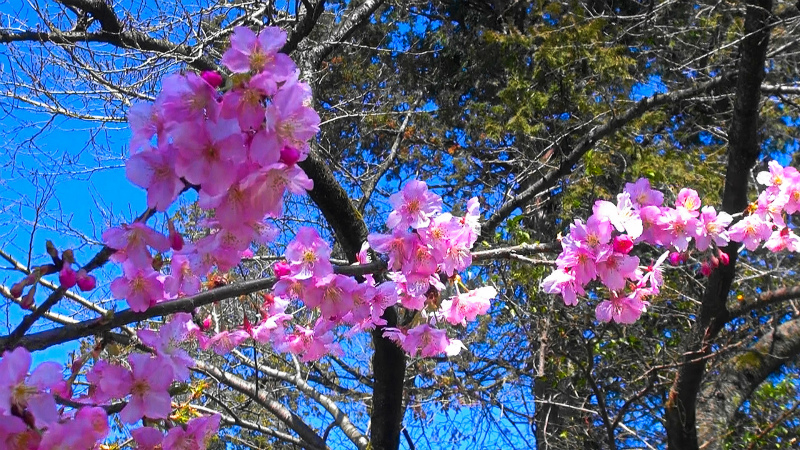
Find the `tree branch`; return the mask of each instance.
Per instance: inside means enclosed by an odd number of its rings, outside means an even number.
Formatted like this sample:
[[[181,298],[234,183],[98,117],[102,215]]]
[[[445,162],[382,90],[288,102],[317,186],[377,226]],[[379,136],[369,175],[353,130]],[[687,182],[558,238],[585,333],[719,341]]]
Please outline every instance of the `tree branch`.
[[[216,379],[220,382],[246,395],[271,413],[278,419],[299,435],[304,442],[303,446],[312,450],[327,449],[326,444],[316,432],[297,415],[291,411],[278,401],[268,397],[266,391],[257,389],[256,385],[228,372],[223,371],[215,366],[203,361],[195,360],[195,368],[203,373]]]

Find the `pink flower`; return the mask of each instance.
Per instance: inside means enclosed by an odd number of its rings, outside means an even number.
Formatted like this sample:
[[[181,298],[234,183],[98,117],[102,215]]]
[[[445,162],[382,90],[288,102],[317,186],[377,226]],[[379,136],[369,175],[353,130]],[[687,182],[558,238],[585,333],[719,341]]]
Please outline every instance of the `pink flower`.
[[[105,244],[118,251],[110,258],[116,262],[130,261],[135,265],[141,267],[147,267],[151,265],[151,256],[148,246],[159,252],[163,252],[169,250],[170,246],[168,238],[142,223],[137,222],[128,225],[124,225],[106,230],[102,235],[102,239]]]
[[[180,123],[173,132],[174,146],[179,150],[176,162],[176,171],[178,175],[184,177],[191,183],[201,185],[202,191],[209,195],[214,196],[224,193],[236,180],[237,174],[236,167],[246,161],[247,153],[242,134],[237,121],[220,118],[216,120],[189,121]]]
[[[626,232],[633,239],[639,238],[643,231],[643,226],[642,221],[637,210],[633,208],[633,204],[630,198],[630,194],[623,192],[617,196],[618,201],[617,206],[608,201],[598,200],[593,207],[593,214],[598,216],[602,220],[607,220],[620,232]]]
[[[323,317],[332,321],[338,321],[351,311],[354,305],[351,292],[357,287],[357,282],[350,277],[336,274],[330,274],[317,280],[315,284],[315,289],[309,291],[304,300],[308,307],[319,307]]]
[[[776,188],[772,190],[780,189],[786,179],[784,168],[776,160],[771,160],[768,164],[768,171],[762,171],[758,173],[756,178],[757,182],[768,187],[768,191],[771,188]]]
[[[293,82],[290,84],[284,85],[273,97],[271,102],[266,111],[265,129],[256,134],[255,139],[265,139],[261,145],[273,146],[278,153],[285,145],[298,149],[305,147],[308,140],[315,136],[319,130],[320,117],[312,108],[305,105],[310,98],[310,89],[303,83]]]
[[[110,289],[115,298],[120,299],[126,299],[131,309],[136,312],[141,312],[156,304],[160,300],[164,297],[163,283],[159,280],[159,274],[149,266],[142,268],[135,266],[131,261],[126,261],[123,265],[123,276],[116,279],[111,283]]]
[[[37,427],[41,427],[55,424],[58,419],[58,414],[55,401],[50,391],[58,386],[63,380],[60,365],[54,362],[47,362],[40,364],[28,377],[27,373],[32,363],[31,355],[24,347],[18,347],[13,350],[4,352],[0,364],[0,415],[11,415],[13,409],[26,410],[33,416]]]
[[[583,295],[585,293],[581,285],[576,283],[574,274],[569,269],[557,269],[541,282],[541,286],[544,292],[551,294],[560,294],[564,299],[565,304],[572,306],[577,305],[577,295]]]
[[[196,73],[190,71],[183,74],[173,74],[166,77],[162,80],[162,90],[158,98],[161,105],[163,117],[172,122],[192,122],[202,120],[206,117],[217,118],[219,110],[215,89]]]
[[[634,183],[626,183],[625,187],[623,192],[628,193],[632,202],[636,208],[640,208],[648,206],[661,206],[663,202],[663,194],[659,191],[651,189],[650,181],[646,178],[640,178]]]
[[[427,183],[417,180],[407,182],[400,192],[391,195],[389,201],[394,209],[389,215],[387,221],[387,226],[392,229],[398,228],[403,229],[410,227],[417,229],[427,227],[430,223],[432,217],[441,211],[442,201],[440,196],[428,191]]]
[[[729,214],[723,211],[717,214],[713,206],[706,206],[701,209],[700,222],[696,238],[696,245],[698,250],[703,251],[709,248],[712,240],[718,247],[722,247],[728,244],[729,238],[727,228],[733,220]]]
[[[301,360],[305,362],[314,361],[329,353],[337,354],[342,352],[339,345],[333,343],[333,335],[330,331],[334,323],[323,319],[318,319],[313,329],[308,328],[296,325],[295,332],[286,337],[286,340],[278,346],[279,350],[301,355]]]
[[[685,208],[678,208],[676,209],[666,208],[662,211],[662,215],[659,220],[659,224],[666,232],[662,242],[663,245],[674,245],[676,249],[682,252],[686,251],[692,239],[697,236],[700,223],[693,215],[695,213]],[[664,239],[668,236],[668,240]]]
[[[28,428],[24,421],[18,417],[9,415],[4,415],[0,421],[0,445],[5,445],[4,449],[13,450],[40,450],[40,445],[41,437],[37,430]]]
[[[618,235],[613,240],[613,251],[624,254],[628,254],[632,250],[634,243],[630,236],[626,235]]]
[[[330,254],[331,250],[325,241],[322,240],[316,230],[310,227],[301,227],[294,240],[287,245],[285,255],[291,271],[291,275],[298,279],[307,279],[313,277],[321,278],[333,273],[333,269],[330,260]]]
[[[287,33],[278,27],[266,27],[257,36],[253,31],[246,27],[239,26],[234,29],[234,33],[230,36],[231,48],[224,53],[221,62],[234,73],[258,72],[262,71],[288,75],[294,71],[294,64],[288,56],[278,52],[286,42]]]
[[[172,220],[168,220],[168,228],[169,232],[168,237],[170,244],[170,246],[173,250],[178,251],[182,250],[185,243],[183,237],[175,228]]]
[[[415,355],[419,349],[422,357],[432,357],[446,352],[451,343],[446,334],[446,330],[434,328],[425,323],[409,329],[402,343],[402,348],[411,355]]]
[[[194,274],[188,257],[181,254],[173,254],[170,265],[170,275],[166,277],[163,284],[165,292],[172,296],[194,295],[200,291],[201,283],[200,278]]]
[[[221,75],[214,71],[203,71],[200,76],[205,81],[213,88],[217,88],[223,83],[223,79]]]
[[[638,298],[636,293],[623,297],[619,297],[616,293],[611,292],[611,298],[600,303],[596,308],[596,316],[599,321],[606,322],[612,321],[624,324],[632,324],[637,320],[646,309],[649,303]]]
[[[597,272],[601,281],[609,290],[616,291],[624,289],[626,284],[626,279],[636,280],[639,261],[638,257],[633,257],[619,253],[611,253],[606,260],[597,263]]]
[[[185,429],[181,426],[177,426],[170,429],[163,441],[163,450],[205,450],[211,438],[217,434],[221,417],[217,415],[194,418],[187,423]]]
[[[659,288],[664,284],[663,276],[663,272],[661,267],[668,256],[679,255],[676,253],[664,252],[653,265],[652,264],[645,269],[644,274],[636,287],[640,289],[646,289],[649,295],[657,295],[659,292]]]
[[[603,219],[595,215],[591,215],[585,226],[580,219],[575,219],[574,223],[570,225],[570,234],[562,240],[562,247],[566,250],[571,247],[581,247],[587,249],[593,258],[601,257],[611,249],[607,244],[611,239],[613,229],[610,221]]]
[[[190,378],[189,367],[193,365],[193,360],[186,351],[179,347],[188,337],[200,329],[193,323],[191,315],[187,313],[178,313],[173,316],[172,320],[157,331],[145,329],[138,330],[137,334],[142,343],[156,350],[157,355],[159,356],[163,366],[171,368],[175,380],[186,381]]]
[[[86,379],[90,383],[89,394],[88,398],[93,402],[100,404],[105,403],[112,399],[121,398],[126,396],[130,393],[131,379],[131,372],[127,369],[118,365],[112,365],[103,360],[99,360],[86,375]]]
[[[142,427],[131,430],[131,435],[137,444],[137,450],[155,450],[162,442],[164,437],[162,432],[160,430],[150,427]]]
[[[198,342],[201,349],[206,350],[210,348],[219,355],[225,355],[229,353],[243,342],[251,336],[246,330],[239,329],[232,331],[222,331],[209,338],[208,338],[201,334],[198,338]]]
[[[183,183],[175,171],[175,154],[171,146],[167,145],[165,150],[154,150],[146,151],[132,155],[126,162],[126,176],[134,184],[143,188],[147,191],[147,206],[164,212],[178,196],[183,188]]]
[[[419,237],[416,233],[410,233],[406,228],[395,228],[390,235],[378,234],[370,233],[367,239],[370,246],[378,252],[389,256],[389,260],[388,265],[390,270],[399,270],[404,265],[410,254],[412,248],[415,247]]]
[[[760,217],[754,214],[746,217],[742,220],[736,223],[729,228],[729,236],[731,241],[738,242],[743,242],[746,248],[751,251],[755,250],[762,241],[769,239],[772,233],[772,224],[766,222]]]
[[[490,286],[486,286],[473,290],[442,302],[442,308],[446,320],[453,325],[459,325],[466,326],[467,321],[474,321],[479,314],[484,314],[490,309],[490,300],[497,296],[497,292],[495,288]]]
[[[701,202],[698,194],[695,190],[687,188],[683,188],[679,193],[676,200],[676,208],[683,209],[691,216],[696,217],[700,214],[696,211],[701,208]]]
[[[134,154],[143,149],[150,149],[152,137],[157,134],[161,142],[165,127],[165,122],[160,100],[155,103],[143,102],[137,102],[132,105],[128,112],[128,120],[132,133],[132,137],[130,143],[130,151]]]
[[[769,239],[764,243],[764,247],[768,248],[771,252],[778,252],[784,249],[794,252],[800,251],[800,237],[795,234],[787,226],[773,231]]]
[[[223,96],[221,116],[226,119],[237,119],[240,127],[243,131],[253,130],[257,131],[261,129],[265,118],[266,107],[264,105],[264,100],[265,96],[271,94],[253,86],[245,83],[228,92]],[[264,165],[270,162],[263,162],[259,159],[252,159],[259,162]]]
[[[132,369],[132,375],[130,389],[131,396],[127,404],[120,413],[120,419],[125,423],[133,424],[143,417],[154,419],[167,419],[172,409],[170,396],[168,390],[173,378],[172,370],[166,369],[158,358],[151,358],[148,354],[135,353],[127,357]]]
[[[789,198],[786,194],[779,192],[777,194],[773,194],[768,191],[764,191],[760,193],[757,202],[757,207],[755,213],[756,214],[766,221],[772,221],[779,227],[785,227],[786,224],[783,218],[783,213],[784,207],[788,202]]]

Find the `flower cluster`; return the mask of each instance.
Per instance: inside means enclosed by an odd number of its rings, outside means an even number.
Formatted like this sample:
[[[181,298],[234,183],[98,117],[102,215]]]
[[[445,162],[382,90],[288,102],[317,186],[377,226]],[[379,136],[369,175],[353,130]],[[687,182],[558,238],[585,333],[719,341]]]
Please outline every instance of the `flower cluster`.
[[[634,183],[627,183],[622,193],[618,194],[616,204],[602,200],[595,202],[592,215],[585,224],[578,218],[570,226],[570,233],[561,239],[562,251],[556,261],[557,269],[542,282],[543,291],[562,295],[567,305],[576,305],[578,295],[586,295],[587,284],[597,279],[608,291],[610,297],[596,306],[596,318],[604,322],[633,323],[639,318],[649,304],[646,298],[657,295],[663,282],[661,266],[668,256],[673,265],[685,262],[692,243],[697,251],[708,254],[699,271],[707,276],[720,264],[729,264],[729,255],[720,249],[731,241],[742,242],[746,249],[755,250],[765,240],[764,247],[774,252],[785,249],[800,251],[800,239],[787,226],[783,216],[800,210],[800,173],[792,167],[783,167],[775,161],[770,161],[769,172],[760,172],[756,180],[767,187],[748,210],[749,215],[732,225],[734,217],[725,212],[718,212],[711,206],[703,206],[697,191],[685,187],[678,193],[674,207],[663,206],[664,196],[662,192],[652,189],[648,180],[643,178]],[[642,266],[638,257],[629,254],[635,245],[642,243],[668,250],[653,264]]]
[[[441,275],[457,280],[457,272],[466,269],[471,263],[470,249],[479,234],[477,198],[468,201],[466,217],[455,217],[448,213],[441,214],[441,198],[429,191],[425,182],[411,181],[389,199],[394,209],[386,221],[393,234],[370,234],[358,257],[359,263],[367,263],[369,247],[388,256],[389,280],[378,284],[372,275],[366,275],[361,284],[351,277],[334,273],[330,259],[331,249],[313,228],[301,227],[294,240],[288,244],[285,254],[286,260],[275,264],[274,271],[279,280],[261,308],[261,320],[254,326],[247,321],[241,328],[219,332],[210,337],[200,335],[200,346],[223,354],[250,338],[260,343],[270,343],[276,349],[299,355],[302,361],[316,360],[328,353],[338,354],[342,349],[334,340],[334,330],[339,326],[350,327],[348,334],[388,324],[382,317],[386,308],[398,304],[410,310],[421,312],[420,319],[410,328],[387,328],[385,333],[411,355],[421,351],[422,357],[443,354],[456,355],[464,345],[460,341],[448,339],[445,329],[436,328],[437,324],[447,322],[453,325],[463,325],[488,311],[491,299],[498,295],[493,287],[483,287],[440,301],[440,294],[445,288]],[[307,319],[307,326],[289,323],[294,316],[286,312],[293,302],[297,308],[313,312]]]
[[[413,355],[419,351],[423,357],[440,354],[455,355],[464,347],[461,341],[448,338],[445,330],[435,326],[445,321],[453,325],[466,325],[467,320],[475,320],[477,315],[486,313],[490,306],[490,300],[498,294],[493,287],[485,287],[461,293],[457,282],[455,286],[457,294],[441,302],[441,295],[446,287],[442,279],[459,281],[457,273],[469,267],[473,261],[470,249],[477,239],[480,229],[477,197],[468,200],[466,214],[463,218],[441,212],[442,201],[440,197],[429,190],[424,182],[414,180],[407,183],[400,192],[392,195],[389,200],[393,210],[388,217],[387,224],[392,234],[369,234],[368,241],[371,247],[378,252],[387,255],[391,281],[399,300],[399,304],[409,310],[420,312],[418,321],[408,328],[387,328],[384,334],[399,343],[404,350]],[[375,324],[386,324],[373,319]]]
[[[319,117],[309,105],[311,94],[309,87],[298,80],[298,71],[289,57],[278,52],[285,42],[287,34],[278,28],[268,28],[257,35],[247,28],[237,27],[231,39],[232,47],[223,54],[222,62],[233,74],[231,87],[220,94],[221,77],[213,73],[196,74],[191,72],[172,75],[164,79],[162,89],[154,103],[138,103],[131,108],[129,119],[133,133],[131,149],[134,153],[126,163],[126,174],[133,183],[146,189],[148,207],[164,212],[187,186],[199,188],[199,205],[215,214],[206,224],[214,231],[196,242],[185,244],[171,226],[169,238],[139,222],[110,229],[103,234],[103,243],[117,250],[111,259],[123,265],[123,275],[111,284],[115,298],[126,299],[133,311],[143,311],[159,302],[199,292],[199,279],[215,267],[223,273],[235,266],[253,241],[265,243],[274,239],[277,231],[264,219],[281,217],[286,190],[301,195],[314,184],[297,165],[308,153],[308,140],[318,132]],[[171,260],[171,275],[163,278],[154,266],[151,251],[164,252],[171,249],[175,251]]]

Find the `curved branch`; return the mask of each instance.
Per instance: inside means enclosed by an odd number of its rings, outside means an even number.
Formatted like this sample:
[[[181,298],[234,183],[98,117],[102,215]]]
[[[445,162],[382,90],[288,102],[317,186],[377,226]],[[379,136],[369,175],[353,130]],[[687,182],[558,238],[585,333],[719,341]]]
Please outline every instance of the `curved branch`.
[[[223,371],[217,367],[206,362],[197,360],[195,366],[197,370],[246,395],[274,415],[278,419],[298,434],[305,443],[303,445],[310,449],[327,449],[326,444],[316,432],[297,415],[291,411],[278,401],[268,397],[266,391],[257,389],[256,385],[233,374]]]
[[[272,287],[277,280],[273,278],[263,278],[225,286],[188,297],[155,305],[143,312],[135,312],[129,309],[116,313],[110,317],[104,317],[84,321],[54,329],[28,335],[16,340],[11,336],[0,337],[0,348],[10,348],[17,346],[24,347],[30,351],[41,350],[55,345],[108,331],[131,323],[180,312],[190,312],[198,307],[226,299],[249,294]]]
[[[778,289],[765,292],[756,297],[748,299],[729,309],[729,320],[743,315],[753,310],[789,300],[800,298],[800,286],[793,286],[791,287],[785,287]]]

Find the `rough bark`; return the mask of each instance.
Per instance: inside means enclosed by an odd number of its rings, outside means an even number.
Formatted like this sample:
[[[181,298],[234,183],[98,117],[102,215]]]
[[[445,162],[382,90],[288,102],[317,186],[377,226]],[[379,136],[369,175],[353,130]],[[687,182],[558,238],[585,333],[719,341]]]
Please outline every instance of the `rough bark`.
[[[755,165],[760,149],[758,143],[758,118],[760,95],[760,87],[764,77],[764,67],[769,36],[772,0],[754,0],[747,3],[745,22],[745,36],[741,45],[733,117],[729,131],[728,159],[722,205],[725,212],[732,213],[742,212],[747,205],[747,195],[750,170]],[[696,410],[698,394],[705,374],[706,355],[710,354],[712,342],[729,318],[726,303],[735,272],[738,244],[733,243],[724,250],[730,255],[730,264],[719,268],[710,277],[701,302],[700,313],[695,323],[683,361],[672,386],[666,408],[666,426],[668,438],[668,448],[672,450],[695,450],[699,448],[696,424]]]
[[[800,318],[782,324],[763,336],[752,348],[727,362],[712,378],[712,382],[706,385],[700,394],[697,413],[699,442],[704,450],[724,449],[724,438],[734,416],[743,403],[768,376],[779,369],[782,365],[796,357],[800,352]]]

